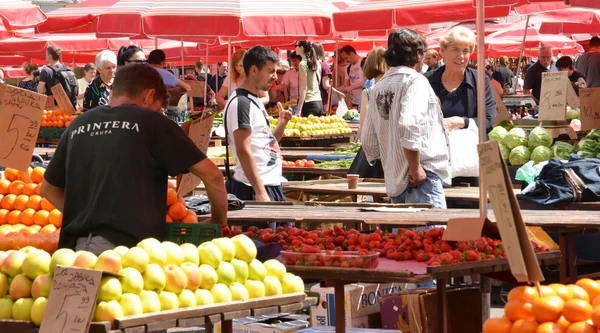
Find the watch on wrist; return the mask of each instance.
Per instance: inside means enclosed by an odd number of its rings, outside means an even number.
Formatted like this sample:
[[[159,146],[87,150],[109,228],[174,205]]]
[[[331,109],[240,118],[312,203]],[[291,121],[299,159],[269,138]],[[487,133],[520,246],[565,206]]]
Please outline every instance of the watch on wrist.
[[[469,123],[470,119],[466,117],[462,117],[464,121],[464,124],[463,129],[465,129],[469,127]]]

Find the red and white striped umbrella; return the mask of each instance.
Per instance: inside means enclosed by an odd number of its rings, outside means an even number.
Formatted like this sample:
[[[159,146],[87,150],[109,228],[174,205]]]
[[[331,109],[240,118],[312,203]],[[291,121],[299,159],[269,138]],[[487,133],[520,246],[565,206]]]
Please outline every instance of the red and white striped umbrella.
[[[45,21],[47,18],[39,6],[31,4],[31,1],[5,0],[0,0],[0,18],[6,30],[19,30],[33,27]]]

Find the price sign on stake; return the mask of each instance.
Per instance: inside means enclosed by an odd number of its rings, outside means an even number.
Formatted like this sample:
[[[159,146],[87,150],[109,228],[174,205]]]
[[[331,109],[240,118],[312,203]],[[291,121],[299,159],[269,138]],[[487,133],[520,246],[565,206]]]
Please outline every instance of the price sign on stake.
[[[191,86],[191,91],[188,92],[188,96],[191,97],[204,97],[205,91],[205,83],[204,81],[190,80],[185,80],[183,81]]]
[[[76,111],[74,107],[61,84],[57,84],[51,88],[53,95],[57,102],[60,107],[67,115],[72,116]]]
[[[546,72],[542,74],[542,80],[539,107],[539,120],[556,121],[564,121],[566,117],[567,93],[570,83],[567,72]]]
[[[92,314],[95,308],[97,296],[103,271],[71,267],[57,266],[53,279],[52,285],[40,328],[39,333],[55,333],[88,332]]]
[[[519,282],[539,282],[545,280],[541,271],[535,254],[529,240],[519,207],[513,192],[507,169],[500,152],[498,142],[494,141],[479,144],[478,149],[480,164],[480,175],[483,179],[496,219],[496,223],[507,254],[507,258],[513,275]]]
[[[209,144],[213,125],[214,115],[195,120],[191,123],[188,136],[195,143],[199,150],[205,154],[207,154]],[[201,180],[196,176],[190,173],[183,175],[181,182],[178,187],[178,194],[183,195],[192,191],[201,183]]]
[[[46,96],[22,89],[11,86],[4,86],[0,99],[2,107],[0,110],[0,165],[24,171],[28,170],[37,139],[43,112],[43,108],[46,102]]]
[[[509,120],[511,119],[511,115],[509,111],[505,105],[501,97],[495,89],[492,89],[493,94],[496,104],[496,114],[495,123],[496,125],[502,121],[505,120]]]
[[[588,88],[584,89],[579,89],[580,94],[581,108],[580,110],[581,128],[582,131],[586,131],[598,128],[600,128],[600,88]]]

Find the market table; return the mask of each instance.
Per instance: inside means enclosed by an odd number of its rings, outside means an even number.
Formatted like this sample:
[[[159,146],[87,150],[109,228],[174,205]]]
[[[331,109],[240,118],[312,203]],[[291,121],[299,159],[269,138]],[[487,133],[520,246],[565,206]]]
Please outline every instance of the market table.
[[[424,274],[415,274],[410,267],[414,267],[415,262],[397,262],[383,258],[381,258],[377,269],[340,268],[336,267],[312,267],[286,265],[287,270],[305,279],[316,279],[324,282],[325,286],[334,287],[335,318],[336,333],[345,333],[344,285],[348,283],[364,282],[385,283],[415,283],[436,280],[437,284],[437,320],[438,328],[437,332],[442,333],[448,332],[447,299],[446,288],[449,278],[469,276],[476,274],[487,274],[505,272],[510,270],[507,258],[500,258],[438,266],[427,266]],[[538,262],[543,266],[557,263],[561,254],[557,251],[537,253]],[[485,283],[482,283],[482,293],[486,294],[491,292],[484,287]],[[486,305],[482,307],[482,312],[487,311]]]
[[[324,155],[333,153],[335,149],[334,147],[285,147],[281,149],[281,154],[284,160],[293,161],[300,159],[306,159],[310,155]]]
[[[345,133],[347,134],[324,135],[315,136],[297,137],[283,137],[278,144],[282,147],[329,147],[335,144],[344,143],[350,143],[350,138],[354,135],[351,133]]]

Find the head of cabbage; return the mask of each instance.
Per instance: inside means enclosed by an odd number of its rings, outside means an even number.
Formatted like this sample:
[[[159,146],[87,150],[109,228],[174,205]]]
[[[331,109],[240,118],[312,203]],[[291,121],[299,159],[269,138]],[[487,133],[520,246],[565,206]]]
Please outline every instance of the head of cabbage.
[[[490,131],[489,136],[489,140],[492,141],[497,141],[501,144],[503,142],[504,138],[508,132],[504,127],[500,126],[496,126]]]
[[[574,119],[579,119],[580,117],[580,110],[576,108],[572,108],[569,106],[567,106],[567,111],[566,118],[567,120]]]
[[[545,146],[539,146],[535,148],[534,148],[532,152],[531,153],[530,159],[534,161],[535,164],[546,161],[553,157],[553,154],[551,149]]]
[[[533,129],[530,133],[528,140],[528,147],[533,149],[539,146],[552,147],[553,139],[550,131],[538,126]]]
[[[593,129],[586,135],[585,139],[595,140],[596,141],[600,141],[600,129]]]
[[[530,159],[531,151],[526,146],[520,145],[522,146],[518,146],[511,150],[509,157],[509,161],[510,165],[515,166],[521,166],[528,162]]]
[[[584,150],[582,151],[596,152],[600,152],[600,144],[594,140],[588,138],[589,134],[588,135],[588,136],[580,141],[579,142],[577,147],[579,151]]]
[[[507,147],[502,144],[499,144],[499,148],[503,159],[507,164],[509,162],[509,158],[511,150],[507,148]]]
[[[556,142],[552,148],[553,156],[560,160],[568,160],[570,155],[574,152],[574,147],[569,144],[565,142],[559,142]]]
[[[586,150],[579,150],[577,153],[577,154],[579,157],[588,158],[596,158],[597,154],[593,152]]]
[[[527,144],[527,136],[525,132],[522,128],[512,128],[506,135],[502,143],[508,148],[512,150],[513,149],[518,146],[526,146]]]

